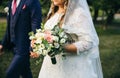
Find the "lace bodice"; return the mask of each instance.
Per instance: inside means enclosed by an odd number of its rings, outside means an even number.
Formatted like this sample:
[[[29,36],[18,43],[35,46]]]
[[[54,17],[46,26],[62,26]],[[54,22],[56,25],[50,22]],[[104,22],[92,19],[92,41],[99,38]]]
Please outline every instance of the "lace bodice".
[[[43,28],[48,29],[53,29],[56,24],[58,24],[63,14],[64,13],[58,14],[60,13],[57,13],[45,23],[45,27]],[[51,21],[52,21],[52,22],[51,23]]]

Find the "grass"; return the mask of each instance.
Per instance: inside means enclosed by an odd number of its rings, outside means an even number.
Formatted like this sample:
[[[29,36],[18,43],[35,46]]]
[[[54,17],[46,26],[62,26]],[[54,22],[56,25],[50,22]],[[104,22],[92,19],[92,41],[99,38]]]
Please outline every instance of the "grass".
[[[96,27],[100,40],[100,44],[99,48],[100,46],[100,51],[102,66],[103,68],[104,78],[120,78],[120,73],[119,75],[120,71],[120,65],[119,61],[120,63],[120,57],[119,59],[120,53],[120,39],[119,41],[120,37],[120,29],[119,24],[120,26],[120,20],[118,20],[113,23],[115,24],[112,24],[109,26],[108,27],[106,30],[102,30],[104,29],[100,26],[98,24]]]
[[[5,33],[6,28],[6,24],[4,22],[0,22],[0,40],[2,40],[2,38]]]
[[[112,35],[106,36],[107,35],[103,36],[100,36],[100,46],[101,58],[103,69],[104,74],[104,78],[120,78],[120,74],[117,73],[120,73],[120,70],[117,69],[120,69],[120,62],[119,64],[120,58],[119,59],[120,53],[120,42],[119,38],[120,40],[120,35]]]
[[[120,78],[120,69],[119,71],[120,67],[120,57],[119,59],[120,53],[120,29],[119,27],[111,26],[107,28],[109,29],[103,30],[101,26],[97,25],[96,27],[100,40],[100,51],[102,66],[103,68],[104,78]],[[12,53],[12,52],[5,51],[7,52],[4,55],[0,56],[0,78],[4,78],[5,76],[5,72],[9,65],[11,61],[13,56]],[[37,78],[40,70],[41,64],[41,63],[37,65],[35,65],[35,59],[31,59],[31,67],[33,75],[34,78]],[[5,28],[6,24],[5,22],[0,22],[0,40],[1,40],[6,27]],[[42,60],[41,61],[42,63]]]

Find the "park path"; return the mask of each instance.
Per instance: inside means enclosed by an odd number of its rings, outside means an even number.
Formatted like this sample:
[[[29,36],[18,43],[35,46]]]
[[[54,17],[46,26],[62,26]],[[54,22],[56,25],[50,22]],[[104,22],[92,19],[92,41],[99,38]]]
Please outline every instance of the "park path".
[[[0,23],[5,22],[6,22],[6,18],[0,18]]]

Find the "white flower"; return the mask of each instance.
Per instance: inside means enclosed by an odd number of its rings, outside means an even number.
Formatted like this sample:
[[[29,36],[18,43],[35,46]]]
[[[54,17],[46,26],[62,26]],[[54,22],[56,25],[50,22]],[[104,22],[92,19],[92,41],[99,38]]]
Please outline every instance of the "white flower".
[[[67,39],[68,38],[67,35],[64,35],[64,38]]]
[[[7,13],[8,16],[9,14],[8,10],[9,12],[9,7],[5,7],[4,9],[5,13]]]
[[[34,47],[33,52],[37,52],[39,51],[35,48]]]
[[[65,33],[63,32],[62,31],[59,35],[60,37],[64,37]]]
[[[43,39],[44,37],[44,33],[36,33],[35,36],[36,38]]]
[[[31,40],[36,38],[34,36],[30,36],[29,39]]]
[[[35,42],[35,43],[40,44],[42,43],[42,41],[39,37]]]
[[[5,7],[4,10],[7,14],[9,10],[9,8],[7,7]]]
[[[39,48],[44,49],[45,49],[45,48],[44,44],[41,44],[40,43]]]
[[[43,55],[47,55],[48,53],[48,51],[47,50],[43,50]]]
[[[42,50],[43,49],[39,48],[37,53],[40,54],[42,54]]]
[[[54,43],[55,48],[59,48],[60,47],[59,43]]]
[[[50,47],[53,47],[53,44],[49,44]]]
[[[57,42],[59,41],[59,38],[57,36],[53,36],[53,40]]]
[[[41,29],[37,29],[36,32],[38,33],[42,31]]]
[[[60,41],[61,44],[65,43],[66,41],[63,37]]]

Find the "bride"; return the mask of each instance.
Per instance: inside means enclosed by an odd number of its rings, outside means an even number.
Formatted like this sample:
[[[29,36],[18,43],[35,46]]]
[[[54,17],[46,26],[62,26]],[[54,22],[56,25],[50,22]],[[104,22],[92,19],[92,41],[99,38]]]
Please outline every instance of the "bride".
[[[56,25],[59,21],[60,24],[58,25],[65,30],[65,32],[69,34],[70,38],[73,41],[68,44],[65,45],[65,49],[66,53],[65,52],[66,58],[64,59],[62,59],[62,54],[56,55],[56,58],[57,62],[55,65],[51,63],[51,58],[48,56],[45,57],[40,71],[39,76],[38,78],[103,78],[102,71],[99,54],[99,50],[98,46],[99,44],[99,40],[94,27],[86,0],[51,0],[51,5],[50,10],[48,14],[47,21],[45,24],[45,29],[49,28]],[[31,57],[37,57],[37,55],[36,54],[32,52],[31,55]]]

